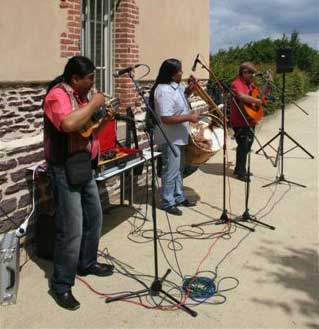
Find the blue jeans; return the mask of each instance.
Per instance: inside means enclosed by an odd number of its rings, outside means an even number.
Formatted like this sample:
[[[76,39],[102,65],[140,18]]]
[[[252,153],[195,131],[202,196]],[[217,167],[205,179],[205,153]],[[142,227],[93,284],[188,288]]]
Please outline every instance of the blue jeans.
[[[48,172],[52,185],[54,197],[56,205],[56,216],[55,220],[56,232],[54,258],[54,267],[51,288],[58,293],[63,293],[69,291],[74,284],[76,274],[78,269],[85,269],[97,262],[97,253],[103,215],[97,186],[94,178],[78,188],[74,188],[69,185],[66,176],[64,166],[50,166]]]
[[[167,144],[161,145],[162,159],[162,171],[161,176],[162,180],[161,199],[161,208],[165,210],[170,207],[175,205],[176,203],[180,203],[184,201],[185,197],[183,189],[182,173],[184,168],[184,146],[180,145],[172,145],[177,154],[176,158]]]

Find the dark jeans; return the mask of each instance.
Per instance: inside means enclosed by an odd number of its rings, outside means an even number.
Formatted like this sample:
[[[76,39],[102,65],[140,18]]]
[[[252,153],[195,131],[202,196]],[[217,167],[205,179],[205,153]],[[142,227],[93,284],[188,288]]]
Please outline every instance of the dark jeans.
[[[78,188],[73,188],[68,184],[63,166],[50,166],[48,172],[52,185],[54,197],[56,204],[56,216],[55,220],[56,230],[55,248],[54,255],[54,269],[51,284],[51,288],[58,293],[63,293],[69,291],[74,284],[76,274],[78,269],[84,269],[97,262],[97,253],[102,221],[102,210],[97,186],[94,178]]]
[[[235,134],[235,138],[237,143],[236,156],[236,163],[234,171],[237,175],[242,175],[246,173],[246,168],[247,156],[251,149],[254,139],[254,133],[253,133],[255,129],[253,126],[252,128],[246,127],[233,127]]]

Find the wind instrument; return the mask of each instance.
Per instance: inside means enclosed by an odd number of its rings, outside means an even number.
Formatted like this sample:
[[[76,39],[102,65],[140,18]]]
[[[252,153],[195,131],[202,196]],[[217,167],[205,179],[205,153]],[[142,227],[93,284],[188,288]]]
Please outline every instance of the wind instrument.
[[[220,109],[218,106],[208,94],[199,83],[197,79],[192,75],[191,74],[189,81],[192,82],[194,86],[192,90],[195,95],[200,97],[203,101],[205,101],[207,105],[208,105],[212,112],[214,111],[217,112],[218,115],[221,120],[224,118],[224,114]]]

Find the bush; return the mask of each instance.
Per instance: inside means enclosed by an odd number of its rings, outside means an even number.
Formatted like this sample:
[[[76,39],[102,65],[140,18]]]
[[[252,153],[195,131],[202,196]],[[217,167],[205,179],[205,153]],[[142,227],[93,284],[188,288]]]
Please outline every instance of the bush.
[[[285,86],[286,104],[304,96],[307,92],[318,88],[319,84],[319,52],[305,44],[302,44],[299,39],[298,32],[294,31],[291,35],[290,40],[285,34],[281,39],[273,40],[269,38],[254,42],[250,42],[241,48],[237,47],[226,50],[221,50],[216,54],[211,56],[210,65],[212,70],[218,78],[228,89],[232,80],[237,76],[240,63],[244,61],[251,61],[255,63],[258,71],[264,72],[270,69],[273,73],[275,86],[272,93],[275,99],[267,104],[265,111],[265,115],[271,113],[281,107],[282,78],[282,74],[276,74],[276,52],[278,48],[289,47],[292,49],[292,55],[295,66],[293,72],[285,74],[286,80]],[[216,85],[215,81],[211,78],[208,84],[208,91],[213,96],[217,103],[221,102],[220,92]],[[256,80],[257,85],[262,86],[264,82],[261,78]],[[224,102],[229,103],[229,94]]]

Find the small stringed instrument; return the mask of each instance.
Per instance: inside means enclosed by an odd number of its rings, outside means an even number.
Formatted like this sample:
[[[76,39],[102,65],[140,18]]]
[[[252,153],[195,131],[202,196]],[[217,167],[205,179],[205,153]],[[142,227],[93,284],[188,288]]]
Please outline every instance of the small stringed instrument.
[[[270,70],[266,72],[265,79],[266,80],[264,85],[261,90],[257,87],[252,90],[249,94],[251,96],[255,98],[261,99],[262,103],[260,106],[259,106],[255,104],[244,104],[243,107],[247,115],[256,123],[258,123],[262,118],[264,113],[263,109],[267,102],[266,98],[265,93],[268,87],[268,82],[273,80]]]
[[[82,137],[88,138],[96,128],[98,128],[106,114],[107,114],[109,108],[113,108],[117,112],[120,106],[120,99],[118,98],[113,98],[109,100],[108,100],[106,104],[97,109],[92,115],[91,117],[84,126],[79,132],[80,133]]]

